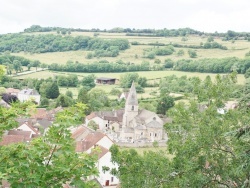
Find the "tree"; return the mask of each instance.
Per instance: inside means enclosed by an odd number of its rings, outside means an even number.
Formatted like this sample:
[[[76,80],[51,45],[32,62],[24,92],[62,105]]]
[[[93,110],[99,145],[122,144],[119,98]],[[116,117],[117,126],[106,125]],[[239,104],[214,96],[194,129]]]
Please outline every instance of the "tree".
[[[95,85],[95,77],[92,73],[91,75],[85,76],[82,80],[81,82],[82,86],[88,88],[88,90],[90,90],[95,87],[96,83]]]
[[[56,100],[56,107],[60,106],[64,107],[68,107],[73,105],[74,102],[73,99],[66,95],[64,95],[60,94]]]
[[[171,96],[165,95],[166,96],[161,96],[157,104],[157,109],[156,109],[158,114],[162,114],[165,115],[167,110],[174,106],[174,100]]]
[[[72,91],[68,90],[67,90],[65,94],[67,96],[73,99],[73,95]]]
[[[77,104],[76,106],[67,109],[57,114],[56,119],[53,124],[43,137],[32,139],[32,141],[25,143],[21,143],[5,146],[1,146],[0,149],[1,154],[0,157],[0,168],[1,180],[6,180],[10,183],[11,187],[62,187],[64,183],[69,183],[73,186],[80,187],[96,187],[87,178],[92,175],[97,175],[97,171],[95,164],[97,157],[96,155],[82,154],[75,153],[75,147],[74,142],[68,129],[73,125],[81,124],[85,114],[86,106],[82,104]],[[32,109],[26,103],[12,105],[12,108],[6,108],[0,107],[2,118],[0,118],[0,136],[5,131],[17,127],[18,123],[14,120],[21,115],[28,115]]]
[[[54,99],[58,97],[60,93],[59,92],[59,88],[56,82],[49,82],[47,83],[46,92],[46,97],[49,99]]]
[[[139,77],[138,79],[138,83],[142,88],[143,86],[143,88],[147,86],[147,78],[145,77]]]
[[[18,60],[14,60],[13,63],[13,67],[16,72],[16,73],[22,70],[21,64]]]
[[[197,55],[196,51],[192,50],[188,50],[188,53],[191,58],[196,58],[197,56]]]
[[[138,78],[139,78],[139,74],[137,73],[125,73],[127,74],[122,74],[120,77],[120,86],[123,88],[130,88],[132,84],[132,82],[137,82]]]
[[[90,108],[91,111],[97,111],[103,108],[104,107],[110,106],[109,105],[109,100],[104,90],[96,88],[94,88],[88,92],[88,104]]]
[[[88,102],[88,96],[87,92],[88,94],[88,89],[86,87],[82,87],[82,89],[81,87],[78,93],[77,101],[82,103],[87,104]]]
[[[177,55],[178,56],[183,56],[185,53],[183,49],[179,49],[181,50],[178,50]]]
[[[92,120],[88,123],[88,127],[89,127],[94,130],[97,130],[99,127],[100,126],[96,123],[94,123],[96,122]]]
[[[36,71],[37,71],[37,67],[40,66],[41,62],[37,60],[36,60],[32,62],[32,66],[35,67],[36,67]]]
[[[111,169],[111,173],[117,176],[121,182],[121,187],[156,187],[166,187],[171,179],[170,173],[172,172],[169,159],[166,157],[167,155],[166,151],[162,150],[155,152],[150,151],[148,152],[144,152],[143,155],[139,155],[134,149],[126,149],[122,151],[119,150],[118,146],[114,145],[110,148],[112,155],[112,161],[118,164],[118,170],[114,169]]]
[[[250,68],[248,69],[247,69],[244,75],[245,78],[249,78],[250,76]]]

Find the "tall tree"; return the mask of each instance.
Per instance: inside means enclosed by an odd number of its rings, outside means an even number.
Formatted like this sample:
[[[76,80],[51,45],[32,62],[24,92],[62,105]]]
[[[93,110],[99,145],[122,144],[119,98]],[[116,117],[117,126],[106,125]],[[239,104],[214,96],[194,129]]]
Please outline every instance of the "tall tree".
[[[174,100],[171,96],[167,95],[165,96],[161,96],[157,104],[157,112],[158,114],[162,114],[165,115],[167,110],[174,106]]]
[[[48,84],[46,90],[46,97],[50,99],[54,99],[58,97],[60,93],[59,90],[59,88],[56,82],[55,81],[53,82]]]

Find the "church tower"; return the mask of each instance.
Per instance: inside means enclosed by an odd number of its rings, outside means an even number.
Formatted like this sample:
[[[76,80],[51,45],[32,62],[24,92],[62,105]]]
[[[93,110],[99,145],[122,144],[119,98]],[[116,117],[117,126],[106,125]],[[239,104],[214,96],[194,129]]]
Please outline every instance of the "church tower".
[[[127,99],[126,98],[125,111],[123,117],[123,122],[122,127],[128,127],[129,123],[133,118],[134,120],[134,117],[138,115],[138,111],[139,107],[138,104],[137,95],[134,82],[133,82],[130,89]]]

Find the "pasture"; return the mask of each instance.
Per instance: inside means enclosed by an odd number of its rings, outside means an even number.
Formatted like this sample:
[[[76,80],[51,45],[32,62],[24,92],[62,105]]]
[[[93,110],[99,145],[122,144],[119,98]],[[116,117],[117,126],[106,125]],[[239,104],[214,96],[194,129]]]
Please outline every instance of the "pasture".
[[[147,61],[153,64],[155,59],[156,59],[160,59],[163,64],[165,59],[169,58],[175,61],[182,59],[190,59],[188,52],[189,48],[179,48],[175,47],[175,51],[172,55],[162,56],[157,56],[153,59],[149,59],[144,57],[144,50],[151,48],[163,48],[158,46],[147,45],[150,43],[176,44],[185,45],[193,45],[200,46],[201,43],[205,44],[208,38],[201,36],[187,36],[186,41],[182,41],[183,37],[150,37],[132,36],[128,36],[124,33],[104,33],[100,32],[97,38],[112,39],[128,39],[129,42],[137,42],[143,45],[133,45],[128,49],[124,51],[121,51],[117,57],[94,57],[91,59],[86,59],[86,54],[92,51],[81,50],[77,51],[56,52],[46,53],[35,53],[33,54],[21,52],[19,53],[11,53],[14,55],[21,56],[33,60],[38,60],[43,63],[49,64],[54,63],[64,64],[69,60],[74,62],[77,61],[83,63],[91,63],[97,61],[103,60],[107,60],[110,62],[116,62],[117,60],[121,60],[125,62],[135,63],[140,63],[144,61]],[[228,48],[228,50],[214,49],[195,49],[197,53],[197,59],[208,58],[218,58],[233,57],[244,58],[245,54],[250,50],[250,42],[245,40],[227,41],[223,41],[219,38],[215,38],[214,41],[219,43]],[[95,33],[91,32],[72,32],[70,36],[88,36],[93,37]],[[184,50],[184,56],[178,56],[177,53],[180,49]],[[56,32],[49,32],[56,35]],[[34,34],[40,34],[39,32]]]
[[[213,81],[214,79],[217,74],[207,73],[188,72],[178,71],[164,70],[166,71],[145,71],[137,72],[141,77],[145,77],[150,81],[159,81],[159,79],[164,77],[167,76],[175,75],[179,77],[183,76],[192,77],[198,77],[203,80],[209,75],[212,79]],[[47,78],[52,77],[52,78],[57,75],[64,75],[66,76],[70,74],[76,74],[78,77],[78,79],[82,79],[85,75],[93,74],[97,77],[104,77],[115,78],[119,79],[122,74],[126,74],[128,72],[116,73],[83,73],[63,72],[56,72],[45,70],[46,71],[37,72],[26,75],[24,75],[16,77],[16,78],[20,79],[31,78]],[[240,74],[237,75],[239,85],[240,84],[244,84],[245,83],[245,79],[244,75]]]

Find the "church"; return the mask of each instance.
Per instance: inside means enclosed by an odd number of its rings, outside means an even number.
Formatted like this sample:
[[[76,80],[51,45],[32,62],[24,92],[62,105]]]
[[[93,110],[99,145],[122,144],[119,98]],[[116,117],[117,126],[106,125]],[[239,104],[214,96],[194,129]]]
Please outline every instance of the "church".
[[[170,119],[156,114],[157,113],[143,109],[139,109],[139,106],[134,82],[133,82],[130,89],[128,96],[126,100],[125,109],[122,109],[110,111],[105,111],[93,112],[86,117],[86,125],[88,125],[90,121],[94,121],[98,125],[98,129],[108,134],[113,134],[113,138],[119,141],[130,142],[149,142],[167,140],[167,135],[163,128],[164,124],[170,122]]]

